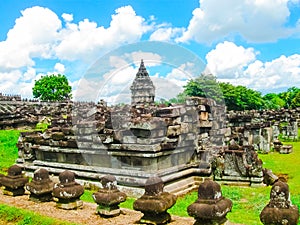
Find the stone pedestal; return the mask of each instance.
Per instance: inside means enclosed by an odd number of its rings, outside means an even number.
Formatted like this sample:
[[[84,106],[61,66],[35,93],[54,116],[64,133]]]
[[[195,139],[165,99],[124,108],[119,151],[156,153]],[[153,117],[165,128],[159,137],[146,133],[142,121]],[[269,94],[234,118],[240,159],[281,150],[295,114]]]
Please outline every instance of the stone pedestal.
[[[12,165],[8,170],[8,175],[1,178],[1,182],[0,183],[6,188],[3,190],[3,194],[13,196],[19,196],[24,194],[25,192],[24,185],[28,182],[28,178],[27,178],[23,176],[21,167],[20,167],[16,165]]]
[[[282,145],[279,152],[281,153],[279,154],[288,154],[292,152],[293,150],[293,146],[291,145]]]
[[[96,212],[101,216],[108,217],[117,216],[121,213],[119,206],[120,203],[125,201],[127,197],[125,193],[121,192],[117,189],[117,182],[115,177],[111,175],[107,175],[102,178],[101,179],[102,188],[97,192],[93,194],[93,198],[94,200],[98,205]]]
[[[187,208],[188,214],[196,219],[195,225],[219,225],[223,224],[227,221],[226,216],[229,211],[231,211],[232,205],[232,201],[223,197],[221,192],[221,188],[219,184],[211,180],[207,180],[200,185],[198,191],[198,200],[192,204]]]
[[[161,178],[157,177],[151,177],[146,181],[145,188],[145,194],[135,201],[133,207],[135,210],[140,211],[145,215],[141,218],[139,222],[145,224],[164,224],[170,222],[171,217],[167,210],[173,206],[176,202],[177,197],[174,195],[167,192],[163,192],[164,183]]]
[[[84,192],[84,187],[79,184],[75,182],[75,174],[72,172],[67,170],[59,174],[59,179],[60,183],[54,185],[53,193],[53,197],[57,198],[58,200],[56,205],[58,208],[67,209],[75,209],[79,208],[83,206],[83,202],[79,199],[80,197]]]
[[[279,152],[280,152],[280,150],[283,144],[282,143],[279,139],[276,139],[273,141],[274,151]]]
[[[281,181],[277,181],[272,187],[270,195],[270,201],[267,206],[265,206],[260,215],[260,219],[263,224],[266,225],[280,225],[284,224],[293,225],[297,225],[298,223],[299,215],[299,211],[297,207],[291,204],[290,199],[290,197],[289,188],[287,184]]]
[[[35,171],[34,174],[33,180],[29,183],[26,184],[25,187],[30,193],[30,197],[29,199],[36,202],[44,202],[51,201],[52,199],[52,194],[54,183],[49,177],[49,173],[48,170],[42,168]]]

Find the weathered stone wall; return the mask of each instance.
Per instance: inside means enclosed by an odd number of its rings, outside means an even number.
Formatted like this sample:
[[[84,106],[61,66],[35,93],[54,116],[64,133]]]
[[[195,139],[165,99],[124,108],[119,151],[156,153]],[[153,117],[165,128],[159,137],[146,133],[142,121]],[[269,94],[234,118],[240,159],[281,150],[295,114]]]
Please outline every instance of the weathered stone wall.
[[[235,112],[231,111],[227,113],[227,126],[229,130],[224,141],[228,142],[233,139],[234,140],[241,145],[254,145],[255,150],[259,150],[265,152],[269,152],[272,146],[273,140],[278,138],[280,134],[281,137],[291,139],[298,139],[298,127],[300,123],[300,108],[295,109],[282,109],[277,111],[273,110]]]
[[[59,115],[65,115],[70,113],[70,109],[73,105],[70,103],[59,102],[54,102],[48,103],[50,102],[24,101],[0,101],[0,129],[10,129],[27,128],[25,127],[31,128],[35,128],[36,124],[41,121],[46,117],[53,118]]]

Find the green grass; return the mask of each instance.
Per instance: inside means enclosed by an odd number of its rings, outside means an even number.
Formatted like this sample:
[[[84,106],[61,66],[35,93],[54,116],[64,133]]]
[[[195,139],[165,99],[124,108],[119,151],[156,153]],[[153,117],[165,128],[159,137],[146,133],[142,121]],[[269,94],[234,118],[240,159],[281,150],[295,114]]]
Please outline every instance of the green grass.
[[[18,156],[18,150],[16,146],[20,132],[19,130],[0,130],[0,172],[2,173],[7,171],[8,167],[9,167],[14,164]]]
[[[28,225],[54,225],[52,224],[59,225],[77,225],[74,223],[70,223],[63,221],[44,216],[38,214],[31,211],[18,208],[1,204],[0,205],[0,222],[4,222],[7,224]]]
[[[263,154],[259,155],[259,158],[262,159],[264,168],[267,168],[272,170],[274,174],[287,174],[288,176],[288,183],[293,204],[298,206],[299,208],[300,206],[300,171],[299,167],[300,163],[300,142],[286,142],[283,144],[292,144],[293,146],[293,152],[289,154],[280,154],[276,152],[272,152],[266,155]]]

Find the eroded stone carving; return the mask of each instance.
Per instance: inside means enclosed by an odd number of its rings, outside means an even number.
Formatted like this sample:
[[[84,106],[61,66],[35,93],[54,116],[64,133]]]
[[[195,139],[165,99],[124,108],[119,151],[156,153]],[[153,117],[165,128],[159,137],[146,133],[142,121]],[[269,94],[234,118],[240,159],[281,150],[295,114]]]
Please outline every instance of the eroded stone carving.
[[[148,179],[145,184],[145,194],[135,201],[133,207],[135,210],[140,211],[145,215],[140,219],[140,223],[151,224],[164,224],[170,221],[171,217],[167,210],[173,206],[176,202],[177,197],[174,195],[163,191],[164,185],[162,179],[156,176],[153,176]]]
[[[195,225],[216,225],[223,224],[227,221],[226,217],[227,213],[231,211],[232,205],[231,199],[223,198],[220,185],[216,181],[207,180],[199,185],[198,194],[198,199],[192,204],[187,208],[188,214],[196,219]]]
[[[17,165],[14,165],[8,168],[8,175],[6,176],[1,177],[0,182],[5,188],[3,191],[3,194],[13,196],[19,196],[24,194],[25,192],[24,186],[25,186],[29,179],[22,174],[22,168]]]
[[[60,183],[54,185],[53,194],[54,197],[58,199],[56,206],[59,208],[66,209],[74,209],[79,208],[83,206],[83,202],[80,200],[80,196],[84,193],[84,187],[76,182],[75,181],[75,174],[72,172],[67,170],[59,174],[59,179]]]
[[[125,193],[122,192],[117,189],[117,181],[115,177],[111,175],[107,175],[103,177],[102,177],[100,181],[102,185],[102,188],[97,192],[93,194],[93,198],[94,200],[98,205],[97,210],[96,210],[98,214],[105,217],[106,216],[115,216],[119,215],[121,211],[120,210],[119,205],[120,203],[125,201],[127,197]]]
[[[260,219],[263,224],[266,225],[295,225],[298,223],[299,215],[299,211],[297,207],[297,206],[292,205],[290,198],[289,188],[287,184],[281,181],[277,181],[272,187],[270,194],[270,201],[267,206],[265,206],[260,215]]]
[[[47,170],[43,168],[42,168],[35,170],[33,180],[29,183],[26,184],[25,187],[30,193],[30,200],[41,202],[51,201],[52,199],[52,194],[54,183],[51,179],[50,179],[48,170]]]

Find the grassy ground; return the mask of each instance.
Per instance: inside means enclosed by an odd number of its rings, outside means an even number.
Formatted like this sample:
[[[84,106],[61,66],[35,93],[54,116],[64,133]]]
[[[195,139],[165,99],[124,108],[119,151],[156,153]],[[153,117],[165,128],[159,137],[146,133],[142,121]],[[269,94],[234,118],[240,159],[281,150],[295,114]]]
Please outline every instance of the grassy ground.
[[[233,200],[233,207],[232,212],[228,213],[227,218],[232,222],[250,225],[256,225],[260,224],[259,215],[263,208],[269,201],[270,191],[271,187],[244,187],[224,186],[223,184],[222,188],[223,196]],[[276,152],[272,152],[268,154],[259,154],[259,158],[264,162],[263,167],[270,169],[276,174],[288,174],[288,182],[290,189],[292,203],[300,207],[300,173],[299,169],[300,161],[300,142],[284,143],[286,144],[293,144],[295,150],[290,154],[280,154]],[[20,131],[0,131],[0,172],[5,172],[9,166],[13,164],[17,157],[17,149],[15,145],[17,141]],[[197,199],[197,192],[193,192],[180,198],[179,198],[174,206],[169,211],[172,215],[188,216],[186,208]],[[28,215],[21,210],[16,213],[21,218],[17,224],[42,224],[40,223],[25,223],[24,220],[33,220],[35,215]],[[85,191],[84,195],[80,199],[90,202],[94,202],[92,198],[92,191]],[[132,209],[132,206],[135,199],[129,197],[126,202],[123,203],[119,206]],[[0,205],[0,220],[6,217],[1,214],[6,211],[9,207],[4,205]],[[12,216],[15,210],[11,209]]]
[[[8,167],[15,163],[16,158],[17,160],[18,154],[18,150],[16,146],[20,132],[19,130],[0,130],[0,172],[2,173],[7,171]]]
[[[52,224],[59,225],[75,225],[74,223],[70,223],[58,220],[44,216],[42,216],[31,211],[5,205],[1,204],[0,205],[0,224],[2,220],[6,224],[29,225],[54,225]]]

